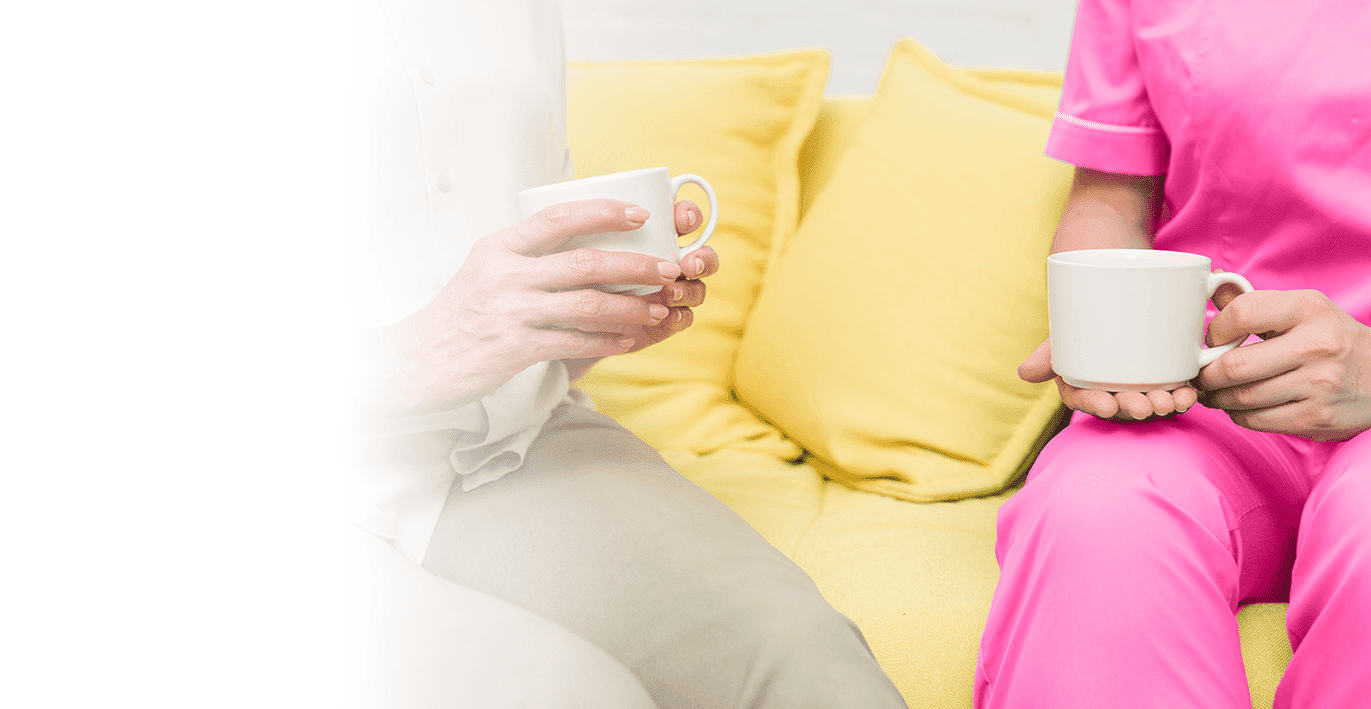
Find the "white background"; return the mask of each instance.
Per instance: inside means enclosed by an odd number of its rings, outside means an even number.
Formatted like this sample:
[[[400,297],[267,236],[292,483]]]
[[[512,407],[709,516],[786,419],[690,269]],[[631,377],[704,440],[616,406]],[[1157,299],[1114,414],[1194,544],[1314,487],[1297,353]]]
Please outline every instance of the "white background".
[[[335,526],[343,400],[341,250],[348,209],[345,150],[351,39],[345,3],[334,0],[248,0],[215,4],[138,0],[116,3],[13,3],[0,26],[0,409],[0,707],[333,707],[341,704],[339,579]],[[611,59],[741,54],[808,46],[828,46],[835,55],[831,93],[869,93],[891,46],[901,35],[918,38],[951,64],[1063,69],[1069,35],[1072,0],[913,0],[906,2],[563,0],[570,58]]]
[[[0,27],[0,568],[0,707],[340,707],[341,588],[335,491],[339,489],[341,370],[339,277],[346,215],[345,146],[350,39],[345,2],[127,0],[8,3]]]
[[[1076,0],[695,0],[691,2],[664,2],[660,0],[563,0],[568,58],[591,60],[669,58],[744,54],[809,46],[828,47],[834,57],[828,90],[830,94],[872,93],[887,55],[899,37],[910,36],[926,45],[943,60],[953,65],[1014,67],[1054,71],[1064,71]]]

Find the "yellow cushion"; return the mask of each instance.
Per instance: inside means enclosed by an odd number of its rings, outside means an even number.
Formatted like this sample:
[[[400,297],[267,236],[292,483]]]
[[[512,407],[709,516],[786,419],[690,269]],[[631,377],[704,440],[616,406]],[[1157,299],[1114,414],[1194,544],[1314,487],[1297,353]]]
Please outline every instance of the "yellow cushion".
[[[1017,477],[1062,411],[1054,387],[1019,381],[1015,368],[1047,335],[1044,260],[1069,187],[1071,168],[1042,156],[1053,107],[1037,87],[1058,77],[1022,71],[1033,81],[988,80],[949,68],[912,40],[903,40],[892,52],[868,115],[799,228],[770,271],[744,334],[735,372],[738,397],[809,450],[823,473],[858,488],[918,501],[941,500],[995,493]]]
[[[800,50],[755,56],[694,60],[572,63],[569,68],[569,138],[579,177],[653,166],[668,166],[673,174],[696,173],[709,180],[720,204],[718,228],[709,244],[720,254],[721,273],[708,281],[708,296],[689,330],[635,354],[610,358],[597,365],[582,383],[601,408],[652,445],[705,453],[732,445],[762,451],[779,458],[794,458],[799,449],[730,398],[728,383],[741,330],[754,301],[778,235],[793,231],[799,218],[798,152],[818,113],[830,58],[824,50]],[[690,185],[681,195],[707,208],[703,194]]]
[[[815,126],[803,145],[800,155],[801,197],[801,219],[807,213],[814,200],[830,179],[840,157],[847,149],[861,124],[869,112],[872,99],[869,95],[831,96],[825,99]],[[966,74],[997,87],[1005,100],[1041,115],[1052,115],[1059,99],[1061,84],[1059,75],[1011,68],[960,68],[953,71]]]

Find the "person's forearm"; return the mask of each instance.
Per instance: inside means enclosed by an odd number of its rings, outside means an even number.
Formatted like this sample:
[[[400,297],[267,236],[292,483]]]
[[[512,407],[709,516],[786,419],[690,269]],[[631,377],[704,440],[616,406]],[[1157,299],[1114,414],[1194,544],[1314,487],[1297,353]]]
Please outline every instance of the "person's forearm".
[[[1065,210],[1053,240],[1052,253],[1082,249],[1127,248],[1152,249],[1160,203],[1161,178],[1154,176],[1137,176],[1103,172],[1077,167]]]

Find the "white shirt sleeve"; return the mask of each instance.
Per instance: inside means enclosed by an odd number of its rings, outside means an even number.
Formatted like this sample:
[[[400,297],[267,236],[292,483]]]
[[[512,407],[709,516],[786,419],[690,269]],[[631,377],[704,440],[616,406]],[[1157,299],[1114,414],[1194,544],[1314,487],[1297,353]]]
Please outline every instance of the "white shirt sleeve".
[[[357,10],[358,44],[355,103],[357,225],[353,251],[354,310],[358,327],[378,327],[397,322],[430,302],[456,273],[478,238],[519,221],[517,191],[573,177],[566,137],[565,69],[560,11],[556,0],[504,0],[500,2],[415,0],[366,0]],[[410,558],[421,561],[449,488],[469,490],[515,471],[554,407],[570,401],[567,371],[561,361],[536,364],[471,405],[435,414],[384,419],[369,427],[350,517],[364,528],[391,541]]]

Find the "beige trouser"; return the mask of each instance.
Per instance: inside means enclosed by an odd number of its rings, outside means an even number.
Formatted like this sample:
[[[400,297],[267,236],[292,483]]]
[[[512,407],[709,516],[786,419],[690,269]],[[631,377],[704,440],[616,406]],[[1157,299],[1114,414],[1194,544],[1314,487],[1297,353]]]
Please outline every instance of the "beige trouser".
[[[907,706],[879,667],[856,626],[826,603],[810,578],[721,502],[674,471],[648,446],[606,416],[567,405],[555,412],[518,472],[469,492],[454,491],[449,495],[423,566],[436,575],[530,611],[584,638],[630,669],[662,709],[685,707],[850,707],[864,709]]]
[[[388,543],[356,526],[349,525],[347,540],[352,559],[354,602],[349,673],[351,706],[372,709],[652,709],[653,704],[644,688],[626,668],[595,646],[554,623],[505,602],[439,578],[416,565]]]

